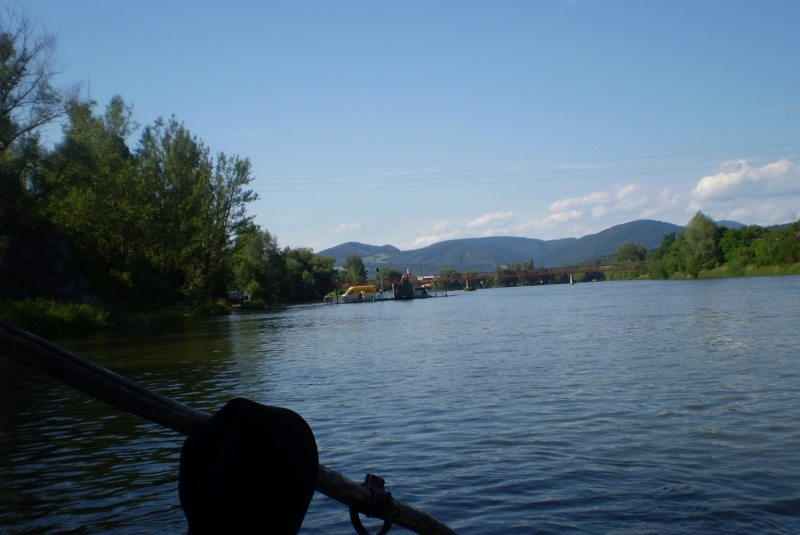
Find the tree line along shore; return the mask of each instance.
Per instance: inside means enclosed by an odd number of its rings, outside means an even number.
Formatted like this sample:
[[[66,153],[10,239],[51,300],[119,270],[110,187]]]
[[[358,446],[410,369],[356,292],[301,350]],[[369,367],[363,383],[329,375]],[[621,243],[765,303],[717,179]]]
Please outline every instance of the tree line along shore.
[[[53,66],[56,39],[23,16],[7,11],[0,13],[0,313],[1,317],[43,334],[68,334],[108,328],[179,321],[186,317],[231,313],[226,298],[231,290],[247,292],[249,299],[239,307],[251,310],[271,305],[319,301],[345,284],[368,279],[359,255],[348,257],[343,269],[334,268],[335,258],[314,253],[313,249],[280,247],[276,236],[256,224],[246,209],[257,198],[249,158],[213,151],[175,117],[159,118],[142,127],[133,119],[133,108],[117,95],[102,108],[91,99],[82,99],[77,89],[56,87],[57,69]],[[771,232],[757,226],[726,230],[699,212],[680,235],[668,235],[657,249],[649,251],[634,243],[622,244],[614,255],[587,263],[646,262],[647,270],[594,275],[594,280],[628,278],[669,278],[763,274],[766,266],[783,273],[797,273],[800,245],[798,224]],[[532,284],[533,258],[496,267],[500,276],[483,279],[482,288]],[[451,281],[459,273],[452,269],[442,271],[436,284],[458,290],[462,285]],[[398,278],[403,272],[390,266],[381,268],[383,279]],[[61,127],[60,139],[45,138],[45,128]],[[554,277],[548,283],[565,282]]]
[[[665,235],[660,245],[649,252],[644,245],[630,241],[621,244],[613,254],[595,258],[565,268],[576,268],[572,280],[579,282],[614,280],[630,280],[687,279],[800,274],[800,222],[795,222],[782,228],[772,230],[756,225],[734,228],[719,226],[702,212],[698,212],[680,234],[672,233]],[[570,269],[560,269],[551,274],[546,270],[536,270],[533,259],[496,266],[494,273],[479,274],[474,271],[466,271],[462,274],[453,269],[442,270],[439,278],[433,280],[433,284],[446,289],[468,289],[466,280],[477,281],[469,284],[469,289],[523,286],[538,284],[561,284],[570,282]],[[385,279],[388,274],[401,275],[395,268],[382,268]],[[624,270],[626,265],[636,265],[638,269]],[[615,270],[602,271],[603,266],[614,266]]]

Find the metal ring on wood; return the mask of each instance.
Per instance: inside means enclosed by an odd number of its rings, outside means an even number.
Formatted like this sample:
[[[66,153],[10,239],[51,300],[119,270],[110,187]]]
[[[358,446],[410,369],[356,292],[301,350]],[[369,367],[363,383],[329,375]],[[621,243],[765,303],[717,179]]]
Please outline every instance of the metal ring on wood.
[[[364,481],[361,486],[369,490],[372,495],[372,507],[364,513],[368,516],[378,516],[384,518],[384,523],[382,529],[375,535],[385,535],[392,528],[392,509],[394,502],[390,492],[384,491],[385,480],[372,474],[367,474]],[[351,522],[354,528],[359,535],[371,535],[361,522],[358,510],[352,507],[349,508]]]
[[[36,336],[0,318],[0,356],[6,356],[51,376],[88,395],[125,411],[182,434],[187,435],[209,419],[210,415],[158,394],[86,360]],[[320,463],[316,487],[317,491],[349,507],[353,506],[370,514],[369,507],[364,506],[363,488],[357,483]],[[391,514],[392,522],[417,534],[446,535],[459,535],[455,531],[427,514],[393,498],[389,501],[391,509],[385,509],[381,516],[386,517]]]

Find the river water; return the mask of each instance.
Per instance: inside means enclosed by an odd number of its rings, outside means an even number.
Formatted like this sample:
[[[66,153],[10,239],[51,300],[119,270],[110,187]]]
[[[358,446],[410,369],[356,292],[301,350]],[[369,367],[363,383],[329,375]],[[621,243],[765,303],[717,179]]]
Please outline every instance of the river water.
[[[510,533],[800,533],[800,276],[701,281],[611,282],[485,290],[438,299],[329,306],[301,306],[207,320],[165,330],[143,329],[56,341],[73,351],[168,396],[211,413],[235,395],[290,408],[304,416],[315,432],[322,464],[360,481],[367,472],[383,476],[394,496],[429,513],[463,534]],[[182,437],[74,392],[7,359],[0,359],[0,533],[185,533],[186,525],[177,497],[177,470]],[[301,534],[353,534],[345,507],[316,493]]]

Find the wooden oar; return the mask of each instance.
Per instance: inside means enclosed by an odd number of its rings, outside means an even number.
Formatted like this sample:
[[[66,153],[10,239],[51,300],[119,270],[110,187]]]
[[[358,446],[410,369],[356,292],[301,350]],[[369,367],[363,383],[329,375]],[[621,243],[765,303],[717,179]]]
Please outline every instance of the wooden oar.
[[[0,319],[0,353],[48,374],[85,393],[121,409],[178,432],[187,435],[208,419],[210,415],[156,393],[84,359],[5,321]],[[317,491],[358,511],[386,520],[385,515],[375,510],[375,501],[372,492],[354,481],[320,464],[316,486]],[[406,528],[421,535],[457,535],[455,531],[418,509],[394,500],[390,515],[392,523]]]

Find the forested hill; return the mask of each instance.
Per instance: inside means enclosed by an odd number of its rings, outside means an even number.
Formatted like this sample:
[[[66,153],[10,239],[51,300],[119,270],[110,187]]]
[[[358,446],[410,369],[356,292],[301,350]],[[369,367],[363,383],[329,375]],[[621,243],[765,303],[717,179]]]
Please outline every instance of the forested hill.
[[[404,253],[399,249],[390,245],[377,246],[353,242],[348,242],[325,250],[318,254],[335,257],[337,260],[336,266],[341,265],[346,257],[354,252],[361,256],[365,263],[378,264],[386,263],[386,258],[394,258]]]
[[[643,244],[650,250],[656,248],[666,234],[683,232],[682,226],[651,220],[639,220],[612,227],[596,234],[585,236],[579,239],[569,238],[554,240],[544,240],[516,237],[494,237],[448,240],[415,250],[403,251],[390,245],[376,246],[351,242],[321,251],[319,255],[336,257],[336,266],[341,266],[348,255],[355,251],[361,256],[367,268],[390,266],[401,270],[410,269],[416,273],[438,273],[443,269],[452,268],[462,272],[469,270],[481,272],[494,270],[496,265],[504,265],[513,261],[523,261],[533,257],[536,267],[551,267],[575,263],[613,253],[619,245],[627,241]]]
[[[612,254],[623,243],[630,241],[644,245],[648,251],[657,248],[663,240],[664,235],[672,233],[680,234],[685,227],[669,223],[651,220],[638,220],[631,222],[617,225],[596,234],[587,235],[564,246],[543,257],[536,265],[540,267],[549,267],[560,266],[564,264],[576,264],[590,259]]]

